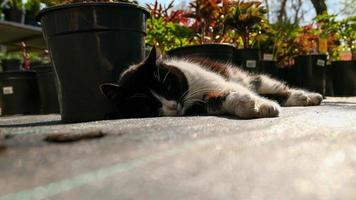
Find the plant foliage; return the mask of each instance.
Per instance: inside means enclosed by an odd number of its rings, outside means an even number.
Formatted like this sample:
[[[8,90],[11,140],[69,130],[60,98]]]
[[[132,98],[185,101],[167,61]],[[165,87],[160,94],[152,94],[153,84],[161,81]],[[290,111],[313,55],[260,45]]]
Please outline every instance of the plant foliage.
[[[261,6],[261,2],[257,1],[243,2],[245,1],[232,1],[228,3],[230,8],[226,14],[225,21],[226,26],[233,29],[237,34],[242,39],[244,48],[251,48],[252,43],[256,42],[261,34],[268,29],[268,22],[264,15],[268,12],[265,8]]]

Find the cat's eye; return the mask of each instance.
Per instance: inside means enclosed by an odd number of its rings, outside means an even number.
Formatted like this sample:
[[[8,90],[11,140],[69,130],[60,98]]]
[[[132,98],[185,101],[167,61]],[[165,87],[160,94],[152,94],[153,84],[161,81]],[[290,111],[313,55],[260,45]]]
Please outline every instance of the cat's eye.
[[[127,97],[126,100],[139,99],[148,99],[149,97],[147,95],[143,94],[135,94],[135,95]]]

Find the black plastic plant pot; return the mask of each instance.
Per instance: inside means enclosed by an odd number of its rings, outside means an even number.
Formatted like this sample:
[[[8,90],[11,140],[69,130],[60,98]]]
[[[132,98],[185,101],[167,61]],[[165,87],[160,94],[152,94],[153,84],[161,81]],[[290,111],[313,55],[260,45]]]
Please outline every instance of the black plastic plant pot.
[[[333,81],[334,77],[333,72],[333,66],[331,65],[327,65],[326,68],[325,73],[326,73],[325,77],[326,76],[325,95],[326,96],[334,96],[334,90]]]
[[[356,96],[356,61],[354,60],[352,61],[337,61],[332,63],[333,67],[333,70],[332,68],[334,78],[333,80],[334,92],[335,96]]]
[[[279,75],[279,70],[276,65],[276,62],[274,61],[268,61],[264,60],[260,62],[262,63],[260,65],[261,69],[261,72],[270,76],[273,78],[279,79],[280,78]]]
[[[21,69],[21,60],[17,59],[4,59],[2,60],[1,60],[3,71],[20,71]]]
[[[144,39],[145,35],[145,21],[149,14],[145,9],[136,5],[127,3],[75,3],[47,8],[41,11],[37,17],[41,24],[59,82],[59,93],[62,122],[79,122],[101,120],[106,119],[116,112],[115,106],[104,97],[101,93],[99,87],[103,83],[116,82],[121,72],[130,65],[140,62],[144,59],[145,49]]]
[[[169,51],[167,53],[169,56],[181,58],[207,58],[214,61],[217,61],[225,63],[230,63],[237,64],[235,63],[234,62],[234,55],[235,47],[231,45],[227,44],[203,44],[201,45],[194,45],[176,48]]]
[[[37,81],[35,72],[26,71],[18,72],[4,72],[0,73],[0,100],[1,116],[20,114],[39,114],[39,101],[40,103]]]
[[[235,63],[240,66],[244,69],[251,72],[255,72],[257,73],[261,71],[260,64],[260,53],[258,49],[236,49],[235,54]]]
[[[289,86],[294,87],[298,87],[298,84],[296,78],[297,77],[299,73],[298,74],[298,69],[293,65],[294,66],[290,66],[278,69],[278,79],[283,81],[287,83]]]
[[[327,56],[325,55],[304,55],[300,56],[295,57],[295,65],[299,71],[297,77],[297,86],[303,88],[307,89],[311,91],[317,92],[325,96],[326,82],[326,70]]]
[[[23,14],[22,10],[21,10],[17,8],[4,8],[3,11],[4,15],[4,19],[7,21],[17,22],[19,23],[23,23]]]
[[[32,67],[32,70],[36,71],[39,90],[41,106],[40,104],[40,113],[43,114],[59,113],[60,112],[59,107],[58,95],[57,90],[58,83],[57,82],[56,77],[53,66],[49,64],[47,65],[39,65]]]
[[[35,26],[39,26],[39,24],[36,19],[36,11],[28,10],[26,10],[25,20],[24,23],[28,25]]]

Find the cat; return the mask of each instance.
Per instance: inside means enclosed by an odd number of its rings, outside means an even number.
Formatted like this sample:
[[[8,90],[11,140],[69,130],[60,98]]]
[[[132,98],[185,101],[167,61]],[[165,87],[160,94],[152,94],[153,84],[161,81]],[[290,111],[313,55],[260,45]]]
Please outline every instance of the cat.
[[[320,105],[322,101],[322,95],[304,90],[291,88],[284,83],[261,74],[253,74],[246,72],[231,64],[226,64],[212,61],[207,59],[189,58],[184,59],[171,57],[164,58],[160,57],[158,59],[156,48],[153,48],[147,58],[143,62],[130,67],[122,73],[117,84],[109,83],[102,84],[100,87],[102,93],[118,107],[118,114],[117,118],[134,118],[168,116],[201,115],[233,115],[245,119],[272,117],[278,117],[280,112],[280,106],[313,106]]]

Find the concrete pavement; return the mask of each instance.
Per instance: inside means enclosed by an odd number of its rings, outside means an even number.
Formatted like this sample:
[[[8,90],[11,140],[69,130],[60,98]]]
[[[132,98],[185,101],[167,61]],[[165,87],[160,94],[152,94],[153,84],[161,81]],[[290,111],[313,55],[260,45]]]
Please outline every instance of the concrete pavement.
[[[242,120],[226,117],[187,117],[135,119],[104,121],[75,124],[61,124],[58,115],[32,116],[23,116],[0,118],[0,200],[27,199],[106,199],[110,200],[125,199],[241,199],[245,200],[272,199],[304,200],[331,199],[351,200],[356,198],[356,98],[330,98],[324,102],[322,106],[310,107],[283,108],[280,118]],[[104,133],[105,137],[69,143],[50,143],[44,140],[47,136],[61,133],[82,134],[89,133]]]

